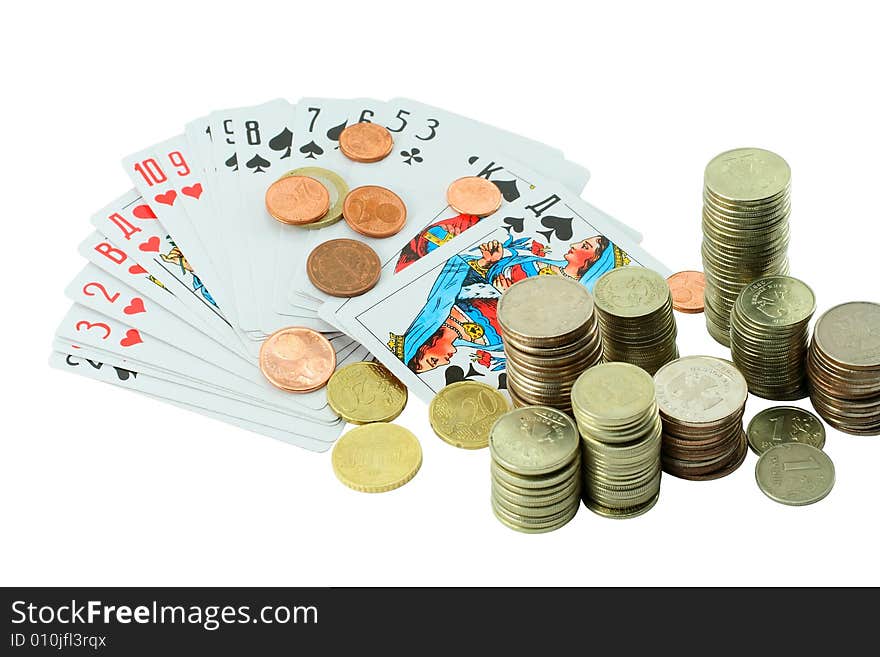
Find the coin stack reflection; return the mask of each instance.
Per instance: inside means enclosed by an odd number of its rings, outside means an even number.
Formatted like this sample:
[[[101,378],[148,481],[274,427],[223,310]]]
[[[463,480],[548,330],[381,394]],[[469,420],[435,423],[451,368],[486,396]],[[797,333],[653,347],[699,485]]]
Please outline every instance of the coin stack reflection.
[[[677,330],[673,310],[671,289],[665,279],[654,271],[640,267],[624,267],[611,270],[597,280],[593,291],[602,340],[604,360],[609,362],[620,361],[636,365],[653,374],[664,364],[679,357],[676,342]]]
[[[772,276],[759,279],[746,286],[738,297],[731,314],[731,358],[748,383],[749,391],[761,397],[774,400],[790,400],[801,399],[807,395],[806,360],[808,341],[808,324],[815,310],[815,298],[811,289],[800,280],[787,276]]]
[[[492,503],[493,512],[502,523],[513,529],[527,533],[543,533],[561,527],[574,517],[580,505],[580,477],[581,461],[577,428],[567,415],[551,407],[527,406],[507,412],[496,421],[490,431],[489,444],[491,457]]]
[[[868,302],[850,302],[833,307],[821,316],[816,323],[808,355],[808,372],[810,395],[815,411],[832,426],[847,433],[859,435],[880,435],[880,304]]]
[[[572,391],[572,407],[581,436],[583,468],[583,499],[586,506],[600,515],[616,518],[627,518],[639,515],[653,507],[659,496],[661,473],[661,426],[652,377],[642,369],[630,364],[617,362],[598,365],[584,372],[578,379]]]
[[[743,426],[743,416],[748,392],[746,380],[731,362],[708,356],[689,356],[669,363],[659,370],[654,378],[658,405],[663,426],[662,447],[662,462],[664,471],[677,477],[693,480],[717,479],[733,472],[743,463],[747,452],[747,441]]]
[[[498,319],[501,327],[506,359],[508,393],[516,406],[543,405],[554,407],[567,412],[571,410],[571,387],[581,372],[602,360],[602,345],[595,314],[593,298],[585,287],[574,281],[558,276],[538,276],[519,281],[505,291],[498,305]]]
[[[702,228],[703,232],[702,255],[706,282],[704,303],[708,332],[721,344],[729,346],[729,317],[737,296],[744,286],[760,277],[788,273],[787,251],[789,240],[790,190],[790,169],[786,161],[772,152],[755,148],[742,148],[720,153],[705,167]]]

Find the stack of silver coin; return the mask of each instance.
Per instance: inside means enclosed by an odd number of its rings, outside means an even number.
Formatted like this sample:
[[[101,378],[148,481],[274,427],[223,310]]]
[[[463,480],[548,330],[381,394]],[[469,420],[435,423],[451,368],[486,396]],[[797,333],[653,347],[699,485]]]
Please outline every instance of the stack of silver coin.
[[[673,311],[671,290],[665,279],[654,271],[640,267],[623,267],[608,271],[597,280],[593,292],[602,339],[604,359],[608,362],[626,362],[641,367],[652,375],[664,364],[678,358],[678,351],[676,343],[677,329]]]
[[[742,148],[720,153],[706,167],[704,181],[703,231],[702,254],[706,282],[704,302],[708,332],[721,344],[729,346],[729,317],[737,296],[744,286],[761,277],[788,273],[787,249],[789,242],[790,189],[791,171],[786,161],[772,152],[755,148]]]
[[[598,365],[584,372],[578,379],[572,391],[572,407],[581,436],[583,458],[583,499],[586,506],[600,515],[616,518],[627,518],[639,515],[653,507],[659,497],[661,474],[661,422],[655,397],[653,378],[642,369],[630,364],[617,362]]]
[[[880,304],[868,302],[849,302],[831,308],[817,320],[808,354],[808,372],[810,395],[814,408],[825,421],[839,430],[855,435],[880,435]]]
[[[737,299],[730,317],[731,353],[733,361],[748,383],[749,391],[758,396],[774,400],[799,400],[807,395],[806,358],[809,339],[808,326],[815,309],[815,295],[805,283],[792,277],[779,275],[761,278],[745,287]]]
[[[663,426],[662,447],[662,462],[664,471],[677,477],[692,480],[716,479],[734,472],[744,461],[747,451],[746,435],[743,429],[743,418],[748,391],[745,379],[731,362],[708,356],[689,356],[669,363],[659,370],[654,377],[658,405]]]
[[[602,345],[592,296],[584,286],[561,276],[536,276],[519,281],[504,292],[499,302],[497,313],[505,349],[508,393],[516,406],[544,405],[569,412],[571,387],[581,372],[602,360]]]
[[[554,530],[566,524],[576,514],[580,504],[580,477],[581,461],[577,428],[567,415],[550,407],[528,406],[510,411],[500,417],[491,428],[489,442],[491,458],[492,506],[495,515],[504,524],[513,529],[527,533],[540,533]]]

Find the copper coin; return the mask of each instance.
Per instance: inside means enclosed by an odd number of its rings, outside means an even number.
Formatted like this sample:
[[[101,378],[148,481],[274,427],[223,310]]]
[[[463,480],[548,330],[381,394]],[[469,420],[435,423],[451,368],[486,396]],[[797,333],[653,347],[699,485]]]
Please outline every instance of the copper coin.
[[[406,206],[398,196],[384,187],[369,185],[356,188],[349,192],[343,203],[343,217],[350,227],[357,232],[368,237],[382,238],[391,236],[399,232],[403,227],[406,221]]]
[[[270,185],[265,196],[265,202],[268,213],[277,220],[285,224],[296,225],[308,224],[317,221],[326,215],[330,206],[330,194],[321,182],[308,176],[291,175],[283,177]]]
[[[375,251],[365,243],[351,239],[341,238],[324,242],[313,249],[307,260],[307,274],[313,285],[325,293],[335,297],[352,297],[360,295],[373,288],[380,278],[381,262]]]
[[[348,158],[357,162],[368,163],[380,161],[389,155],[393,147],[393,140],[389,130],[377,124],[366,122],[359,122],[346,127],[339,136],[338,144],[341,152]]]
[[[705,282],[704,273],[697,271],[681,271],[672,275],[667,279],[672,295],[674,309],[680,312],[690,314],[700,313],[704,311],[704,294]]]
[[[259,366],[265,377],[275,386],[286,391],[300,393],[311,392],[324,386],[335,370],[336,362],[335,351],[330,343],[320,332],[304,327],[288,327],[279,330],[267,337],[261,346],[259,356]]]
[[[452,182],[447,189],[447,200],[450,206],[459,213],[485,217],[494,213],[501,207],[502,197],[499,187],[485,178],[470,176],[460,178]]]

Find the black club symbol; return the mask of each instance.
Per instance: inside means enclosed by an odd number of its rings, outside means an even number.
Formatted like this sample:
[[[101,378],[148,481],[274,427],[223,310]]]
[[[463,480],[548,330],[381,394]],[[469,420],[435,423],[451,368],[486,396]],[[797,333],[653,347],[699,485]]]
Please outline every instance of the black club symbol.
[[[423,157],[419,153],[421,152],[419,148],[414,147],[410,150],[404,150],[400,152],[401,156],[404,158],[404,163],[410,165],[414,162],[416,163],[420,163],[423,161]]]

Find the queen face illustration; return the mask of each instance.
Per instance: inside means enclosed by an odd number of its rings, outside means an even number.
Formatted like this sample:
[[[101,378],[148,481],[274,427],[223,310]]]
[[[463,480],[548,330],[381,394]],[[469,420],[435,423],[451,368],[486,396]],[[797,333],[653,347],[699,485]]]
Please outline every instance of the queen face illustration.
[[[563,256],[568,264],[566,270],[570,267],[574,269],[572,275],[579,276],[600,258],[605,249],[608,245],[608,240],[601,236],[596,236],[571,244],[569,249]]]

